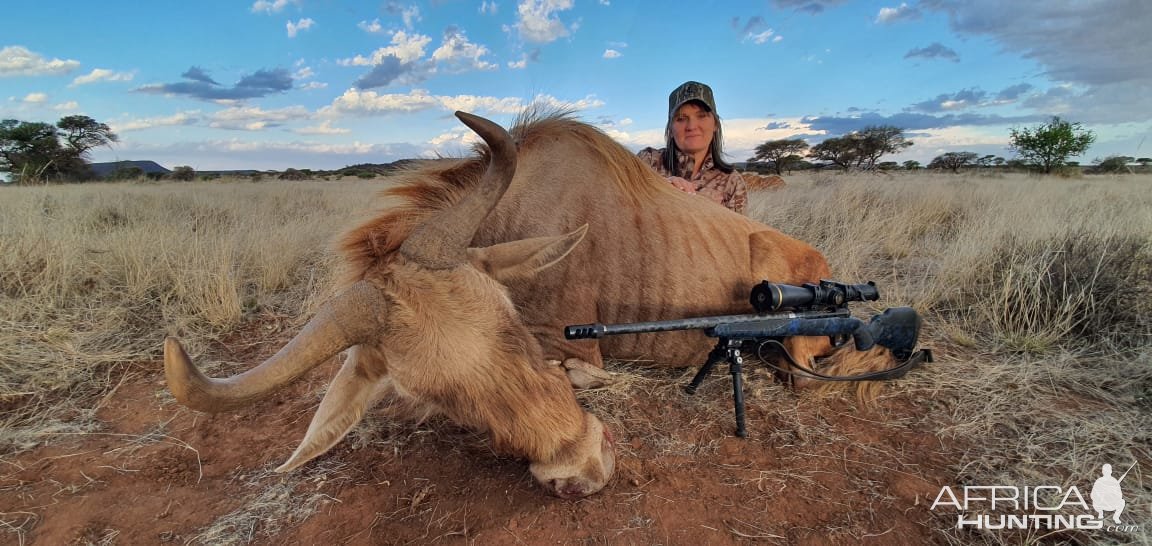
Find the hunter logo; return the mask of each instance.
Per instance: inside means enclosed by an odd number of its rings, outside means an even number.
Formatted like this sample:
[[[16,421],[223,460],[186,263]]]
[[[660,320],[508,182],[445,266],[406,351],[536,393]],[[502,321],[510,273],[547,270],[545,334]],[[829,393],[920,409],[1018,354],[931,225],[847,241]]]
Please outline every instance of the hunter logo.
[[[1121,515],[1125,507],[1121,482],[1135,466],[1134,462],[1119,478],[1113,477],[1111,464],[1102,464],[1100,475],[1093,484],[1087,499],[1076,486],[1041,485],[1037,486],[964,486],[960,488],[942,487],[930,509],[934,511],[954,507],[957,511],[957,528],[968,528],[993,530],[1013,529],[1063,530],[1068,529],[1131,532],[1139,531],[1141,525],[1122,522]],[[1111,521],[1107,521],[1105,517],[1109,512]]]
[[[1125,506],[1120,483],[1127,474],[1118,479],[1112,477],[1112,468],[1110,464],[1103,464],[1102,469],[1102,476],[1096,480],[1090,494],[1093,508],[1097,511],[1099,519],[1104,520],[1104,511],[1114,511],[1113,519],[1116,524],[1121,523],[1120,516]]]

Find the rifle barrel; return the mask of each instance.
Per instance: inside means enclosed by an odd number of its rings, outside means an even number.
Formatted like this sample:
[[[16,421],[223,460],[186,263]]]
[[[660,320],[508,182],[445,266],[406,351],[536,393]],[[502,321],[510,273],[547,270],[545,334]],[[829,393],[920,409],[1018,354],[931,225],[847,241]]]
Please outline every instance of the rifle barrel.
[[[847,308],[829,311],[800,311],[794,312],[697,317],[664,321],[655,321],[615,324],[605,324],[599,323],[567,326],[564,333],[566,339],[574,340],[581,339],[597,339],[610,335],[635,334],[698,329],[710,330],[722,325],[732,325],[770,321],[788,321],[794,319],[803,319],[848,317],[850,314]]]

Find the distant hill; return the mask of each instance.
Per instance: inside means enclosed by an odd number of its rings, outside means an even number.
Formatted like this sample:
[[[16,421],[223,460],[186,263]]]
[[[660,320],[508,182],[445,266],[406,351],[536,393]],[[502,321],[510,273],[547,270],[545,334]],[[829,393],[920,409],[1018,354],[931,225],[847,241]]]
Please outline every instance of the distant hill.
[[[153,161],[146,160],[144,161],[123,161],[96,163],[89,164],[92,171],[97,177],[103,178],[111,174],[120,169],[136,167],[142,170],[144,174],[157,174],[161,175],[170,173],[171,171]]]

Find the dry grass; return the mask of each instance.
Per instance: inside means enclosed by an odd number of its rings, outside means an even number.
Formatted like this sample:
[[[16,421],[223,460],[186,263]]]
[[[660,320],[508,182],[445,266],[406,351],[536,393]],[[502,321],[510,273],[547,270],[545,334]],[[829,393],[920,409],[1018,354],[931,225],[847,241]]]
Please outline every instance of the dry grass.
[[[130,367],[157,359],[164,335],[179,334],[195,352],[202,352],[207,343],[263,316],[300,317],[327,286],[332,262],[325,250],[330,238],[347,224],[349,214],[363,208],[365,199],[380,183],[267,183],[103,184],[4,188],[0,204],[0,404],[0,453],[29,449],[53,433],[94,431],[93,413]]]
[[[274,537],[284,529],[301,523],[327,503],[340,501],[332,497],[316,491],[316,484],[336,479],[342,474],[343,466],[330,460],[299,473],[287,474],[275,474],[270,466],[249,474],[237,475],[236,479],[252,492],[242,500],[239,508],[218,518],[184,543],[219,546],[228,545],[244,545],[263,542]]]
[[[1130,514],[1149,514],[1152,488],[1140,468],[1152,468],[1149,416],[1152,411],[1152,226],[1152,177],[1061,179],[935,175],[789,175],[786,188],[752,193],[749,214],[824,250],[842,281],[876,280],[884,297],[874,308],[911,304],[926,316],[925,342],[936,350],[939,362],[895,385],[896,394],[916,399],[925,412],[918,419],[967,451],[954,460],[955,485],[1074,483],[1086,488],[1104,461],[1120,467],[1141,462],[1124,484]],[[379,182],[331,182],[124,184],[0,188],[0,454],[16,454],[62,434],[98,431],[95,412],[131,372],[157,360],[163,335],[178,333],[194,353],[203,354],[218,340],[270,319],[300,320],[326,295],[336,265],[325,249],[332,236],[366,208]],[[630,404],[631,393],[641,392],[689,407],[700,422],[675,424],[688,431],[732,418],[726,401],[727,378],[719,374],[705,383],[696,397],[683,397],[679,390],[695,371],[654,371],[635,364],[617,363],[623,379],[614,389],[585,393],[584,400],[610,425],[626,429],[667,455],[684,456],[716,450],[715,443],[670,441],[655,417]],[[747,387],[773,398],[774,443],[795,446],[810,457],[837,440],[836,429],[808,419],[792,394],[765,378],[750,377]],[[201,541],[220,543],[269,535],[267,513],[294,484],[253,495],[250,505],[202,532]],[[1036,536],[947,533],[942,541],[1027,544]],[[348,439],[355,446],[404,441],[360,426]],[[281,520],[297,520],[324,499],[309,499],[295,514],[274,513]],[[734,535],[759,535],[757,529],[735,526]],[[18,518],[5,517],[0,525],[20,525]],[[1044,541],[1075,541],[1081,538],[1056,536]],[[749,476],[770,483],[773,475]]]
[[[1139,471],[1152,461],[1152,288],[1152,176],[1063,179],[1020,176],[880,175],[826,175],[790,176],[787,188],[753,196],[750,214],[826,251],[839,277],[853,281],[876,280],[883,296],[877,308],[910,304],[926,314],[926,343],[935,347],[939,361],[926,373],[911,374],[898,388],[919,399],[931,418],[942,423],[940,434],[968,447],[956,463],[956,485],[1075,485],[1087,492],[1104,462],[1127,468],[1134,460],[1140,463],[1124,483],[1125,498],[1137,523],[1143,523],[1143,535],[1116,535],[1109,540],[1152,544],[1146,517],[1152,507],[1152,483]],[[1031,543],[1042,538],[1015,533],[976,535],[951,532],[944,538],[957,543]],[[1085,537],[1055,535],[1044,537],[1044,542],[1083,541]]]

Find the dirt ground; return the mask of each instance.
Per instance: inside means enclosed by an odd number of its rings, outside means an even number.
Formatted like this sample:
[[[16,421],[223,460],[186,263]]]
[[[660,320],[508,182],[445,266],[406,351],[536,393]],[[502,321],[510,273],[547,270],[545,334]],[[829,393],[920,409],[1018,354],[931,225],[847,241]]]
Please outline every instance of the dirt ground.
[[[69,437],[1,462],[0,505],[7,544],[614,544],[673,545],[769,543],[808,544],[922,544],[943,542],[949,521],[927,510],[942,485],[954,483],[954,449],[938,438],[922,397],[898,386],[871,407],[790,392],[753,363],[746,364],[749,438],[735,438],[729,380],[721,365],[695,396],[681,393],[693,370],[660,370],[614,363],[621,385],[580,394],[583,402],[612,428],[617,442],[617,475],[601,493],[573,502],[548,496],[531,480],[526,462],[493,454],[485,437],[438,420],[418,424],[391,419],[387,406],[371,413],[358,429],[325,456],[286,476],[272,473],[302,437],[323,390],[339,364],[336,360],[322,365],[288,389],[248,409],[231,414],[207,415],[180,407],[165,390],[160,362],[144,363],[125,374],[122,385],[104,401],[96,416],[103,431]],[[236,367],[213,371],[218,375],[249,367],[276,350],[287,334],[280,332],[255,344],[221,348]]]

